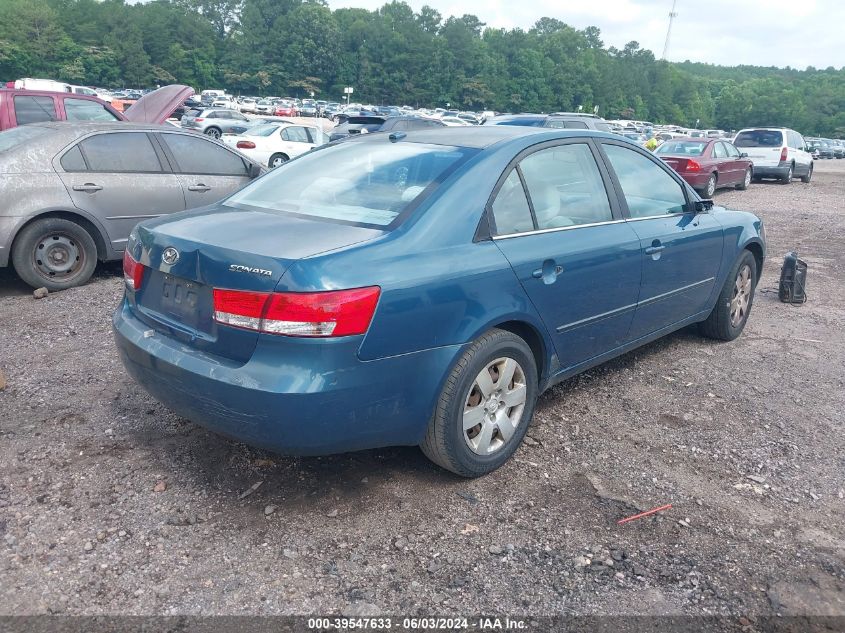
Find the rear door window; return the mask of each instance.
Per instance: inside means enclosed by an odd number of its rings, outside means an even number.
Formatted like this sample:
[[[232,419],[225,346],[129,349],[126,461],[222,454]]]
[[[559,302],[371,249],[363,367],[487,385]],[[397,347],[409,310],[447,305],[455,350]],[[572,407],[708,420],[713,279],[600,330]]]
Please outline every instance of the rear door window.
[[[215,143],[198,136],[165,133],[160,136],[172,153],[177,163],[177,170],[182,173],[195,174],[244,176],[248,174],[246,165],[243,159],[234,153],[221,147]]]
[[[281,135],[282,139],[287,141],[307,143],[311,143],[312,141],[306,128],[298,126],[292,126],[284,129]]]
[[[727,152],[724,146],[720,141],[714,144],[712,153],[714,158],[720,159],[721,158],[727,158]]]
[[[65,153],[61,158],[60,163],[63,169],[67,172],[80,172],[87,171],[87,166],[79,146],[76,145]]]
[[[120,132],[116,133],[103,133],[83,140],[80,145],[90,170],[96,172],[115,172],[158,173],[163,171],[161,163],[149,137],[145,132]]]
[[[526,232],[534,230],[535,226],[526,195],[518,171],[513,169],[502,185],[492,205],[492,212],[495,225],[495,231],[497,235],[508,235]]]
[[[66,118],[69,121],[114,121],[119,119],[102,104],[90,100],[70,98],[63,99]]]
[[[56,121],[57,117],[54,99],[48,96],[14,96],[15,117],[18,125],[24,125],[32,123],[43,122]]]
[[[739,133],[734,141],[734,145],[738,147],[781,147],[784,143],[783,134],[778,130],[747,130]]]

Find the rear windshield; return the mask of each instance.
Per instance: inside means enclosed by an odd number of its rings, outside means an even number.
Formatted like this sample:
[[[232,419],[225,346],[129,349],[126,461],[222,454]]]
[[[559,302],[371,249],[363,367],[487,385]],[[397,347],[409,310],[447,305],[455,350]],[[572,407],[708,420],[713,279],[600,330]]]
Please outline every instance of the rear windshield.
[[[355,143],[340,144],[306,154],[279,167],[232,196],[224,203],[231,206],[286,212],[327,220],[382,228],[391,225],[411,204],[425,196],[461,164],[478,151],[468,148],[411,143]]]
[[[30,126],[19,126],[0,133],[0,152],[7,151],[23,145],[34,139],[47,133],[49,131],[45,128]]]
[[[684,142],[666,141],[656,149],[656,154],[679,155],[686,155],[701,156],[709,143],[689,141]]]
[[[734,145],[738,147],[780,147],[783,143],[783,136],[781,132],[776,130],[750,130],[739,133],[734,141]]]

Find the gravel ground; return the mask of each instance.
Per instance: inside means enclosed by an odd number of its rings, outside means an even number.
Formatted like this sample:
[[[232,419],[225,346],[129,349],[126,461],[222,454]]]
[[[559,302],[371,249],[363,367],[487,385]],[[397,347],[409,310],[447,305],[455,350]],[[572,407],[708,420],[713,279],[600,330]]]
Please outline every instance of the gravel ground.
[[[89,285],[37,300],[6,270],[0,276],[0,368],[8,381],[0,396],[0,614],[284,614],[299,613],[720,614],[744,625],[771,614],[845,614],[845,440],[843,434],[845,343],[845,161],[823,161],[809,185],[754,184],[745,192],[719,192],[717,203],[757,212],[767,224],[770,253],[746,332],[735,343],[715,343],[687,329],[556,387],[542,396],[527,442],[504,468],[478,481],[463,481],[429,464],[415,448],[398,448],[323,458],[285,458],[224,440],[169,412],[128,379],[114,350],[109,320],[123,290],[118,265],[102,266]],[[799,307],[779,303],[775,294],[781,260],[793,248],[809,262],[809,303]],[[670,502],[672,510],[618,527],[619,518]]]

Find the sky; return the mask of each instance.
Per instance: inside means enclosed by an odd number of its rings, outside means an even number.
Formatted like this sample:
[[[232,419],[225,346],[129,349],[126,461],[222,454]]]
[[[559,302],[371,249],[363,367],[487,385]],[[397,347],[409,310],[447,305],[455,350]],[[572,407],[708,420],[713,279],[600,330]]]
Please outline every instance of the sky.
[[[692,61],[726,65],[790,66],[801,70],[809,66],[820,68],[845,66],[845,39],[842,28],[845,23],[845,0],[676,0],[675,17],[666,58],[671,61]],[[605,45],[620,48],[633,39],[661,58],[673,0],[404,0],[416,11],[426,4],[438,10],[443,16],[473,14],[490,27],[510,29],[517,27],[528,29],[541,17],[553,17],[579,29],[592,25],[600,28]],[[327,0],[330,8],[353,7],[377,9],[387,0]]]

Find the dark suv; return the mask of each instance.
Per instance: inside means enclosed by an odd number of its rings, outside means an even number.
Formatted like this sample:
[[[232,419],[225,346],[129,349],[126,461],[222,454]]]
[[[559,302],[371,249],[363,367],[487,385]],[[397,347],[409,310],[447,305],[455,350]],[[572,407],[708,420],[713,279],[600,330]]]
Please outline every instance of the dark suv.
[[[587,129],[608,132],[612,131],[610,124],[602,118],[592,114],[578,113],[557,112],[552,114],[510,114],[497,116],[487,120],[484,125],[504,125],[553,128],[564,129]]]

